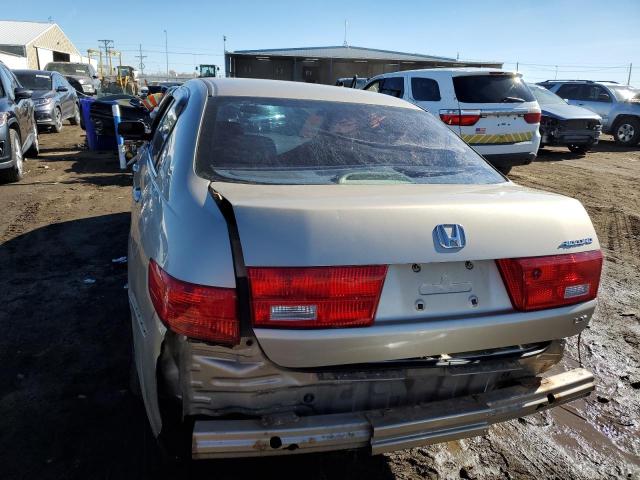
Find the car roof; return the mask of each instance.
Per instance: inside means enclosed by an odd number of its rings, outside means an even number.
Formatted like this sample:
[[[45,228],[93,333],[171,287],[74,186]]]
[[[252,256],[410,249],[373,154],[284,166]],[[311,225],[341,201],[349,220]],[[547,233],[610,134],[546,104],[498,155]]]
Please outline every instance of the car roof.
[[[541,82],[537,82],[538,85],[543,84],[565,84],[569,83],[582,84],[601,84],[611,86],[627,86],[614,81],[586,80],[582,80],[578,79],[574,80],[569,78],[568,80],[546,80]]]
[[[405,70],[394,72],[390,72],[382,74],[376,76],[376,78],[397,75],[411,74],[413,75],[438,73],[465,74],[492,73],[513,74],[517,74],[517,72],[495,68],[465,67],[457,67],[453,68],[429,68],[421,69]]]
[[[204,82],[208,85],[211,96],[236,96],[314,100],[366,104],[406,108],[408,109],[421,110],[416,106],[403,100],[387,95],[350,88],[338,88],[332,85],[323,85],[289,81],[237,78],[202,78],[196,80]]]
[[[48,62],[47,65],[83,65],[87,66],[91,64],[88,64],[80,62],[70,62],[58,61],[54,61],[52,62]]]
[[[38,70],[24,69],[13,69],[15,70],[11,70],[15,73],[28,73],[42,75],[52,76],[53,74],[60,73],[53,71]]]

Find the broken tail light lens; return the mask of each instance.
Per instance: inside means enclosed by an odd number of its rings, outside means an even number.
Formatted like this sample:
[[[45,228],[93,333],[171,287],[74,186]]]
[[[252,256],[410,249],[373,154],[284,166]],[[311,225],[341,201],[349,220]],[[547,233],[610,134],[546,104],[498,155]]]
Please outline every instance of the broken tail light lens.
[[[471,126],[478,122],[481,115],[479,110],[457,110],[440,110],[439,114],[441,119],[445,124],[450,125]]]
[[[148,275],[148,286],[151,299],[157,314],[160,319],[168,328],[177,333],[196,339],[229,345],[236,345],[239,341],[239,323],[237,315],[237,298],[235,289],[197,285],[179,280],[171,276],[160,267],[155,261],[151,260],[149,264]]]
[[[496,260],[497,264],[515,310],[528,311],[559,307],[583,302],[596,298],[600,280],[603,258],[600,250],[585,252],[548,256]]]
[[[273,268],[269,267],[248,268],[253,315],[253,325],[260,327],[311,328],[363,327],[372,325],[387,270],[387,265],[381,266],[300,267]]]
[[[541,112],[532,112],[524,114],[524,120],[529,124],[533,124],[540,123],[541,119]]]

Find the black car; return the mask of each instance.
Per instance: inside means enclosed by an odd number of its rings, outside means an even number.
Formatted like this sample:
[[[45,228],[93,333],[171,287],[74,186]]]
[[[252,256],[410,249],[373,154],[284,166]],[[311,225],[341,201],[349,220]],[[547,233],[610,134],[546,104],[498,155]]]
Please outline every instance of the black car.
[[[45,66],[45,70],[50,71],[55,71],[63,75],[76,90],[78,92],[85,95],[95,96],[101,93],[101,84],[95,68],[89,64],[65,62],[50,62]]]
[[[541,142],[540,147],[547,145],[554,146],[566,146],[572,153],[584,154],[594,145],[598,143],[602,129],[601,116],[587,109],[569,104],[560,97],[543,87],[533,84],[527,84],[540,106],[542,114],[540,125]]]
[[[24,88],[16,77],[0,60],[0,178],[4,181],[16,181],[23,177],[23,163],[25,154],[34,157],[38,155],[39,149],[37,126],[34,115],[34,107],[31,99],[32,91]]]
[[[57,132],[61,131],[64,120],[69,119],[72,126],[80,123],[80,111],[76,91],[63,76],[56,72],[33,70],[13,70],[23,87],[33,90],[32,98],[35,108],[35,117],[38,125],[48,127]]]

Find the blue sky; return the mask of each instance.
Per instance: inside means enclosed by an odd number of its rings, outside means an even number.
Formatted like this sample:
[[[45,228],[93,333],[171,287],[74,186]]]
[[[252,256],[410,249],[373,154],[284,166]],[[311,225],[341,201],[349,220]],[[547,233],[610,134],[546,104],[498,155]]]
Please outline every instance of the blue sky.
[[[598,1],[539,0],[499,1],[403,1],[389,2],[333,0],[309,1],[191,1],[139,0],[80,3],[76,0],[24,0],[10,19],[47,21],[49,16],[59,24],[79,49],[97,48],[99,39],[114,39],[116,49],[123,51],[127,63],[135,65],[138,45],[142,43],[147,71],[164,71],[164,28],[168,34],[169,56],[170,69],[190,73],[198,63],[223,63],[223,35],[227,36],[228,50],[338,45],[343,43],[344,21],[348,20],[348,41],[350,45],[453,57],[459,54],[461,59],[505,61],[505,68],[515,69],[517,61],[526,79],[537,81],[555,77],[558,64],[558,78],[584,78],[626,81],[629,63],[633,62],[632,84],[640,87],[640,0]]]

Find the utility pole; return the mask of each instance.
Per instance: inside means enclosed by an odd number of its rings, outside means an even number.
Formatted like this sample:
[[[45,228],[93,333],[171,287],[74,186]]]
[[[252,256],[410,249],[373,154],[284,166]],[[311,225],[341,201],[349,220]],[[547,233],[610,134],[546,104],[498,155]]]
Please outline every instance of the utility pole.
[[[518,74],[519,70],[519,62],[516,62],[516,71]]]
[[[144,70],[145,66],[143,62],[143,59],[148,57],[142,55],[142,48],[140,43],[139,46],[139,55],[134,57],[139,58],[139,64],[141,75],[142,77],[144,74]]]
[[[165,36],[165,45],[166,65],[166,71],[167,79],[169,76],[169,66],[168,47],[168,38],[167,31],[165,28],[164,32]]]
[[[557,79],[558,67],[556,64],[555,69],[555,74],[554,79]]]
[[[631,76],[632,70],[632,63],[630,63],[629,68],[628,76],[627,85],[630,85]]]
[[[112,40],[108,40],[104,39],[106,40],[98,40],[98,42],[103,44],[104,45],[100,48],[104,48],[105,52],[105,60],[107,60],[109,67],[108,75],[112,75],[111,66],[111,59],[110,48],[114,46],[114,41]],[[104,77],[104,74],[102,62],[100,64],[100,72],[102,77]]]
[[[344,27],[344,40],[343,45],[344,47],[348,47],[347,36],[348,22],[345,18]]]

